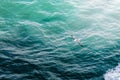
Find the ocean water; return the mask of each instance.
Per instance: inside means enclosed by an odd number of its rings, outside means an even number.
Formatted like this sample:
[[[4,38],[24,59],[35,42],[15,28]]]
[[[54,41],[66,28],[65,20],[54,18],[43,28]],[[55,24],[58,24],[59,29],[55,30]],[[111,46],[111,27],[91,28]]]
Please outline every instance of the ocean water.
[[[120,80],[120,0],[1,0],[0,3],[0,80]],[[80,43],[75,41],[80,40]],[[79,43],[83,45],[81,47]]]

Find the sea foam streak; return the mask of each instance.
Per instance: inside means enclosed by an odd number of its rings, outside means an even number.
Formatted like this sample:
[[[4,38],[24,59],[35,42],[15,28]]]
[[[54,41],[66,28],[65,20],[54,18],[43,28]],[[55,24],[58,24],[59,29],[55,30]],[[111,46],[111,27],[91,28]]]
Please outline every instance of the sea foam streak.
[[[113,69],[107,71],[107,72],[104,76],[105,80],[120,80],[120,63],[118,66]]]

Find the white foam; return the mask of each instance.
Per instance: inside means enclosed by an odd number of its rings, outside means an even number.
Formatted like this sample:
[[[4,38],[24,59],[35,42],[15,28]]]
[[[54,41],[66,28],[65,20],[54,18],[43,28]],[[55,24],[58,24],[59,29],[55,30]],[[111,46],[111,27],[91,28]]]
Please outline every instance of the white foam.
[[[120,80],[120,63],[118,66],[113,69],[106,71],[108,72],[104,75],[104,79],[107,80]]]
[[[21,4],[30,5],[35,3],[37,1],[35,0],[31,1],[18,1],[13,3]]]
[[[24,21],[20,21],[17,23],[25,25],[35,26],[38,27],[43,25],[37,22],[25,20]]]

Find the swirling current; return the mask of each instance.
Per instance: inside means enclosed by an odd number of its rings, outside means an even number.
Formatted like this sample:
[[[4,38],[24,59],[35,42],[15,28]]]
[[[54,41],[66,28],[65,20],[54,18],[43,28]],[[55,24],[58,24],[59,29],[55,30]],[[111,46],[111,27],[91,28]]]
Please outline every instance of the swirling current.
[[[0,0],[0,80],[120,80],[120,0]]]

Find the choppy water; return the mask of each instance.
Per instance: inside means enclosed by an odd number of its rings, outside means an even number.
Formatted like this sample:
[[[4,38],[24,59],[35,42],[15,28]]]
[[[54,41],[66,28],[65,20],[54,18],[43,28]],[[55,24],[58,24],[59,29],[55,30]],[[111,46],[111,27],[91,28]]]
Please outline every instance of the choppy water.
[[[120,63],[120,4],[120,0],[1,0],[0,3],[0,80],[120,80],[120,68],[118,64]],[[82,47],[71,38],[71,34],[81,41]]]

